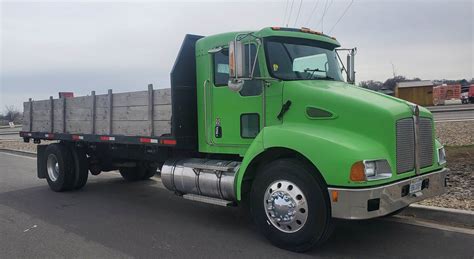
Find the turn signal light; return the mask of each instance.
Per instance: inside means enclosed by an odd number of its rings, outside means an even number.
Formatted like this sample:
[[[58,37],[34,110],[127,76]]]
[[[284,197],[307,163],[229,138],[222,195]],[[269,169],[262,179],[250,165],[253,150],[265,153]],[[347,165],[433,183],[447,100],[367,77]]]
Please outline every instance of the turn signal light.
[[[353,181],[361,182],[362,181],[366,181],[365,168],[363,161],[358,161],[352,165],[350,173],[350,180]]]

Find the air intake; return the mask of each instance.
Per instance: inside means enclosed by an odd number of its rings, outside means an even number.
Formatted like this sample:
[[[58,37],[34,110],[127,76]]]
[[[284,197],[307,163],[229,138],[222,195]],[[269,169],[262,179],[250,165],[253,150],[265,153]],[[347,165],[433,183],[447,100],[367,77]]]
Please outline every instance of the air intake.
[[[396,153],[397,173],[403,173],[411,171],[415,169],[415,131],[413,118],[405,118],[397,121],[396,126]],[[434,146],[432,122],[431,118],[420,118],[419,129],[419,146],[420,153],[418,154],[420,163],[420,168],[431,166],[433,163],[433,154]]]

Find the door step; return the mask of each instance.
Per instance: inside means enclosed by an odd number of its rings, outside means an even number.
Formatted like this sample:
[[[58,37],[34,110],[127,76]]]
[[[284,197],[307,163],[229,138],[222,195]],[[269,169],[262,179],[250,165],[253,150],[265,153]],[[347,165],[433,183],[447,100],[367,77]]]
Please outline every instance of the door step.
[[[232,206],[236,206],[236,202],[221,199],[203,196],[199,195],[191,194],[184,194],[182,197],[188,200],[190,200],[204,203],[221,206],[227,207]]]

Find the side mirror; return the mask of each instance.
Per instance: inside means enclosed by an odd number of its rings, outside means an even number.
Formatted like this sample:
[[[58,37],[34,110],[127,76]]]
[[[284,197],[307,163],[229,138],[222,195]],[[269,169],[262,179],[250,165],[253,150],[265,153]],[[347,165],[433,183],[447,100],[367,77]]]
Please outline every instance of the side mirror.
[[[228,88],[233,91],[238,92],[240,92],[242,89],[244,84],[244,80],[240,79],[230,78],[228,82]]]
[[[245,77],[245,65],[246,59],[244,45],[241,41],[230,41],[229,44],[229,76],[228,87],[233,91],[239,92],[242,88],[244,84],[244,80],[239,79]]]
[[[245,67],[244,65],[246,60],[245,59],[245,53],[244,44],[240,41],[232,41],[230,42],[229,43],[229,77],[232,78],[240,78],[244,77],[245,73],[244,69]]]
[[[352,48],[347,56],[347,71],[346,69],[347,74],[346,79],[347,77],[347,82],[351,84],[355,84],[355,60],[356,48]]]

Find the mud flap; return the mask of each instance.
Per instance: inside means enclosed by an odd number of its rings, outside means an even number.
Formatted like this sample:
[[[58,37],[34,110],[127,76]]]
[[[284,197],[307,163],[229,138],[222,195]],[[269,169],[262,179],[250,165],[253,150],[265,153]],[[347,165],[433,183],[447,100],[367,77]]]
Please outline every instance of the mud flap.
[[[47,174],[46,162],[47,158],[45,156],[45,151],[48,145],[37,145],[37,177],[41,179],[45,179]]]

